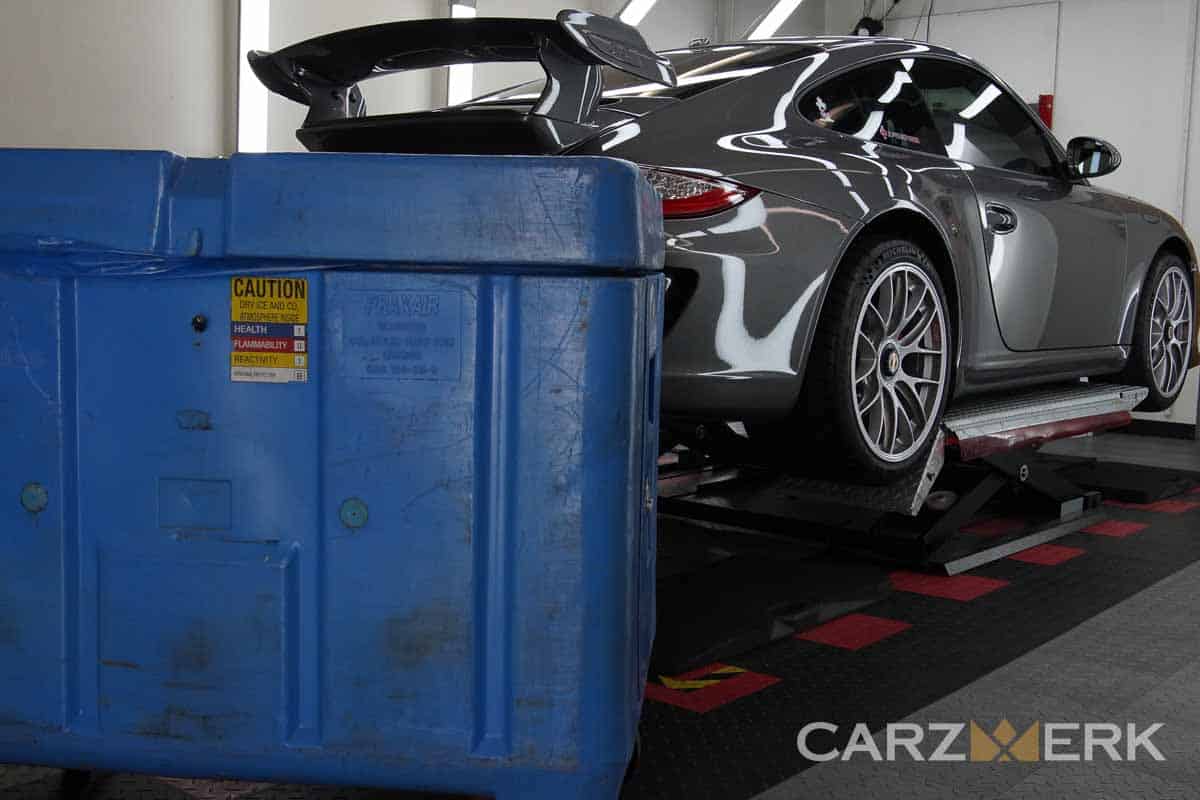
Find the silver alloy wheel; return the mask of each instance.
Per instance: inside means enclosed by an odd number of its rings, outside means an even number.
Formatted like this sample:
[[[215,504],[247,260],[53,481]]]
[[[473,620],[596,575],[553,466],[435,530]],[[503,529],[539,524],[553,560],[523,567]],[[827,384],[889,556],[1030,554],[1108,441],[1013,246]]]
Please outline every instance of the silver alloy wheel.
[[[873,454],[887,463],[904,462],[925,444],[946,390],[948,368],[947,317],[941,295],[927,274],[912,263],[902,262],[887,267],[872,284],[857,318],[852,353],[854,376],[851,395],[859,430]]]
[[[1158,392],[1165,397],[1171,397],[1179,390],[1186,376],[1192,341],[1192,300],[1188,285],[1188,277],[1180,266],[1171,266],[1163,274],[1156,289],[1150,317],[1150,358],[1151,370]]]

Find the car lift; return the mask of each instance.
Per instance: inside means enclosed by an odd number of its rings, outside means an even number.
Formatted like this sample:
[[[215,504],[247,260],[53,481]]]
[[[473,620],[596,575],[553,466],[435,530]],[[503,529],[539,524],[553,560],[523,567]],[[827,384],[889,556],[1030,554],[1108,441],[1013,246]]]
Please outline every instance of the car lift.
[[[791,474],[738,457],[734,448],[733,465],[712,463],[664,465],[659,468],[659,513],[697,523],[821,541],[839,551],[912,564],[953,575],[1084,528],[1100,517],[1100,494],[1078,486],[1058,473],[1063,463],[1036,457],[1039,446],[1053,440],[1112,429],[1130,423],[1132,409],[1146,397],[1146,388],[1096,383],[1079,383],[1033,390],[996,399],[969,400],[948,410],[924,468],[896,486],[866,486]],[[961,532],[985,507],[1002,506],[1001,517],[1021,511],[1017,529],[993,536]]]

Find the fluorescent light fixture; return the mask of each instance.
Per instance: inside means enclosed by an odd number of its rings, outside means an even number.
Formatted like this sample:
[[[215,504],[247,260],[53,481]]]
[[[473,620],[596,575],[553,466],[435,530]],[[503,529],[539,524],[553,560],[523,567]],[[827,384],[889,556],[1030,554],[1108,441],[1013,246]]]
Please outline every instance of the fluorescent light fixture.
[[[637,26],[645,17],[652,7],[656,4],[657,0],[630,0],[621,11],[617,17],[620,21],[632,26]]]
[[[971,120],[989,106],[1001,93],[998,87],[993,84],[989,84],[973,102],[958,113],[960,117],[967,120]]]
[[[256,78],[245,55],[252,50],[269,50],[269,38],[270,0],[240,0],[238,51],[237,139],[237,152],[266,152],[268,144],[268,89]]]
[[[779,0],[748,35],[747,39],[760,39],[772,37],[800,5],[803,0]]]
[[[966,145],[965,128],[964,123],[954,122],[953,125],[952,140],[946,146],[947,153],[950,158],[957,161],[963,159]]]
[[[882,127],[884,111],[880,110],[875,110],[870,113],[866,122],[860,130],[852,135],[856,138],[867,141],[872,140]]]
[[[879,98],[879,103],[886,105],[894,101],[901,91],[904,85],[912,83],[912,79],[908,72],[902,71],[896,71],[894,75],[892,83],[889,87]]]
[[[447,104],[451,106],[460,104],[472,99],[474,64],[469,63],[450,65],[448,69],[447,98]],[[476,17],[477,10],[473,2],[450,2],[450,14],[452,18],[468,19]]]

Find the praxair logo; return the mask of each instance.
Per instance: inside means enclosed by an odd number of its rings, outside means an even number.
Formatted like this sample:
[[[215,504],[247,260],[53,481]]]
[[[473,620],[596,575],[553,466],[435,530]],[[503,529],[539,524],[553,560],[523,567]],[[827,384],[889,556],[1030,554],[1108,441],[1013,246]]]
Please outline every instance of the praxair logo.
[[[1042,722],[1033,722],[1021,732],[1007,720],[1002,720],[994,727],[988,728],[974,721],[967,723],[892,723],[887,725],[877,741],[866,723],[855,724],[844,747],[821,747],[821,741],[837,740],[838,726],[827,721],[806,724],[797,735],[797,748],[804,758],[819,762],[865,758],[876,761],[1024,762],[1055,761],[1134,761],[1140,759],[1166,760],[1151,739],[1164,725],[1157,722],[1139,730],[1137,724]]]

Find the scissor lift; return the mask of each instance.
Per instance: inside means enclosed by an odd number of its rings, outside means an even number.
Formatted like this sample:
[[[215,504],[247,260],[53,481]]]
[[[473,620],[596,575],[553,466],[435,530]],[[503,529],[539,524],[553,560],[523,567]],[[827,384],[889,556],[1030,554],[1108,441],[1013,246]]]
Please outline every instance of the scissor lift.
[[[1081,488],[1058,473],[1062,464],[1036,456],[1041,445],[1052,440],[1115,428],[1130,423],[1132,409],[1146,397],[1146,388],[1111,384],[1081,383],[1028,391],[999,398],[970,400],[948,410],[924,468],[900,483],[882,488],[793,474],[736,457],[733,463],[708,463],[661,469],[659,484],[661,514],[748,530],[823,540],[835,548],[911,563],[953,575],[1091,525],[1099,516],[1100,493]],[[1001,516],[1020,516],[1014,530],[993,535],[963,534],[962,529],[989,506]]]

